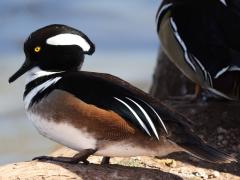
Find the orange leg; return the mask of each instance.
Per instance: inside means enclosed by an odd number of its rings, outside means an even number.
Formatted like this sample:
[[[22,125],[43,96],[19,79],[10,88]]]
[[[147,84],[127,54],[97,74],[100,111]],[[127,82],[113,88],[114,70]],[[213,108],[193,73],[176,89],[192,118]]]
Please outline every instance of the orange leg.
[[[195,88],[194,95],[193,95],[195,98],[196,99],[200,96],[201,92],[201,86],[199,84],[195,84]]]
[[[171,97],[168,99],[175,100],[190,101],[195,101],[200,97],[201,93],[201,86],[199,84],[195,84],[195,87],[194,94],[188,94],[183,96]]]

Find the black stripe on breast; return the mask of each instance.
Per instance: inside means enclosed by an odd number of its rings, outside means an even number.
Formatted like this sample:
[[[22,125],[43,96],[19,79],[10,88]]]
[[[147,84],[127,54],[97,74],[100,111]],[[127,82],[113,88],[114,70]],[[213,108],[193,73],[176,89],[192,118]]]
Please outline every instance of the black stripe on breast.
[[[64,73],[57,73],[55,74],[54,74],[46,76],[40,77],[28,83],[25,88],[24,94],[24,98],[26,97],[29,92],[39,85],[40,85],[47,81],[56,77],[60,77],[63,76]]]

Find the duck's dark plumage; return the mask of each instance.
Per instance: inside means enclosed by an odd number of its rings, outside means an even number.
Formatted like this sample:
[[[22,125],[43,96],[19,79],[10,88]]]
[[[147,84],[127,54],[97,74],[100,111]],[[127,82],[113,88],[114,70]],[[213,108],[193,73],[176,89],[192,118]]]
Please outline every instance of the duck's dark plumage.
[[[192,70],[195,71],[193,74],[189,73],[187,69],[177,62],[179,62],[177,57],[171,57],[172,53],[166,44],[171,42],[168,40],[162,42],[163,49],[167,52],[173,62],[178,64],[180,70],[197,83],[201,85],[202,87],[215,89],[232,98],[238,98],[237,95],[232,92],[234,83],[230,84],[231,88],[228,92],[224,90],[224,83],[219,83],[218,78],[226,72],[235,69],[234,71],[239,71],[240,63],[240,38],[239,34],[240,30],[240,16],[239,11],[240,3],[236,1],[222,1],[218,0],[204,1],[194,1],[180,0],[178,1],[163,1],[163,5],[161,6],[159,12],[164,6],[171,5],[161,14],[161,18],[157,19],[158,32],[161,39],[166,38],[161,35],[161,31],[165,31],[163,21],[163,17],[169,16],[164,19],[165,22],[169,20],[170,32],[173,33],[175,40],[186,54],[185,55],[185,61]],[[235,76],[229,77],[231,82],[239,83]],[[188,59],[186,61],[186,55]]]
[[[60,90],[69,93],[69,95],[73,95],[81,101],[96,108],[95,112],[97,109],[116,113],[124,121],[120,124],[127,124],[129,125],[128,129],[118,129],[118,127],[114,131],[119,131],[114,135],[108,135],[113,134],[112,129],[105,130],[109,137],[105,137],[106,140],[126,139],[130,134],[135,134],[131,129],[132,127],[145,134],[145,138],[155,139],[156,141],[163,136],[198,157],[213,162],[233,161],[231,157],[205,144],[200,138],[193,134],[189,121],[184,117],[174,111],[169,109],[163,105],[157,100],[123,80],[108,74],[79,71],[77,72],[70,72],[47,76],[43,78],[38,79],[39,83],[45,79],[45,81],[60,76],[61,78],[57,83],[50,86],[39,94],[33,100],[32,105],[39,102],[43,98],[47,98],[48,95],[56,90]],[[145,130],[130,110],[125,106],[113,97],[116,97],[128,104],[141,119],[146,127]],[[152,128],[142,111],[130,100],[138,103],[147,113],[150,117],[153,124]],[[105,122],[106,127],[111,127],[111,124],[107,124],[110,122]],[[31,83],[26,87],[26,93],[30,87]],[[153,127],[157,129],[154,133]],[[113,120],[112,124],[116,123],[114,119]],[[158,115],[162,119],[159,121]],[[122,134],[119,138],[119,133]]]

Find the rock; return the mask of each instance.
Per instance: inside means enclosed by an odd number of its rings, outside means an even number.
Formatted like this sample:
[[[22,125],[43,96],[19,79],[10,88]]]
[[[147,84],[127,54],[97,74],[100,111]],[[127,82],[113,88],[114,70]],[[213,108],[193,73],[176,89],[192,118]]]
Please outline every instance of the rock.
[[[208,175],[208,179],[210,179],[219,178],[220,176],[220,172],[216,171],[213,171],[212,173]]]
[[[165,162],[165,165],[169,167],[174,168],[177,166],[176,161],[171,159],[167,159]]]
[[[217,133],[220,134],[226,134],[227,132],[227,130],[221,127],[218,127],[217,129]]]
[[[224,139],[223,135],[218,135],[218,141],[222,141]]]
[[[204,170],[200,171],[200,170],[197,172],[193,172],[192,174],[197,177],[199,177],[203,179],[207,179],[208,177],[208,176]]]
[[[232,148],[234,152],[237,152],[238,150],[238,148],[235,144]]]
[[[189,159],[194,162],[200,162],[201,160],[193,156],[190,156]]]
[[[228,141],[227,140],[223,140],[222,143],[225,147],[228,143]]]
[[[218,178],[220,175],[221,174],[217,171],[214,171],[213,174],[214,178]]]

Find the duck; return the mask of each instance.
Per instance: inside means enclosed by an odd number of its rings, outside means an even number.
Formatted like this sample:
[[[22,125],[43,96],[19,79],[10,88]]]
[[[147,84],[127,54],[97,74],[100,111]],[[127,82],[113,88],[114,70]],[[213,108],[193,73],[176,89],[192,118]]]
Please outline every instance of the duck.
[[[92,155],[104,156],[106,162],[111,157],[122,156],[120,157],[143,156],[164,156],[173,152],[184,151],[200,159],[211,162],[218,163],[228,163],[236,161],[236,158],[229,155],[207,144],[195,134],[191,127],[189,120],[175,111],[165,106],[158,100],[127,82],[111,74],[84,71],[80,70],[84,61],[85,55],[92,55],[95,51],[95,44],[81,31],[69,26],[60,24],[53,24],[41,28],[31,33],[24,44],[25,61],[18,71],[9,78],[9,83],[13,82],[25,73],[27,74],[24,96],[24,102],[27,116],[32,122],[40,134],[60,144],[70,148],[79,152],[74,156],[69,158],[65,157],[60,157],[42,156],[34,158],[34,160],[48,160],[57,162],[72,163],[80,163],[88,164],[87,158]]]
[[[170,60],[186,77],[196,84],[195,93],[194,97],[198,97],[200,87],[207,90],[224,99],[231,100],[239,100],[240,96],[240,50],[239,46],[240,38],[239,34],[240,30],[240,3],[236,0],[213,0],[209,1],[203,0],[199,1],[183,0],[163,0],[158,10],[156,17],[157,33],[161,42],[161,47]]]

